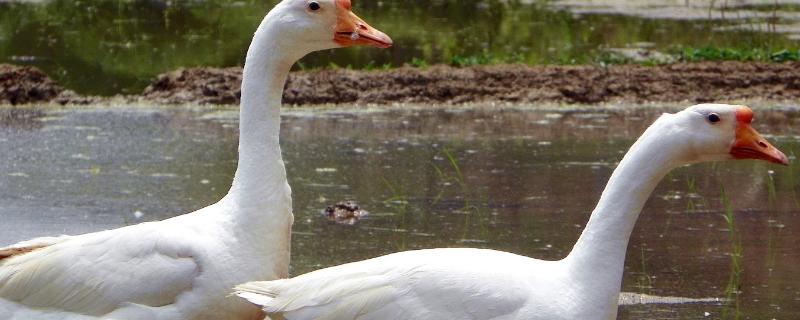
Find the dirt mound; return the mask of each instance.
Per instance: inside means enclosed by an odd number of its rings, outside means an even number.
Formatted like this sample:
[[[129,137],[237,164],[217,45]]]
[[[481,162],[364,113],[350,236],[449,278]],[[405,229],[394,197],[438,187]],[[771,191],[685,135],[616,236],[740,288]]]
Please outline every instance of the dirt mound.
[[[464,67],[436,66],[423,69],[408,67],[383,71],[330,70],[292,72],[285,87],[284,103],[297,105],[354,103],[359,104],[424,103],[454,104],[491,101],[524,103],[555,102],[590,104],[616,101],[635,102],[695,102],[726,101],[757,98],[769,100],[800,99],[800,62],[779,64],[771,63],[705,62],[701,63],[682,63],[656,66],[624,65],[607,67],[591,66],[538,66],[508,65]],[[130,101],[144,101],[165,104],[238,104],[240,98],[241,68],[197,68],[177,70],[160,76],[139,96],[122,97]],[[60,87],[36,68],[0,65],[0,104],[16,104],[45,102],[86,104],[101,101],[102,98],[81,96]]]
[[[161,75],[142,92],[143,99],[159,103],[172,104],[194,103],[205,104],[238,104],[241,94],[242,68],[195,68],[191,69],[182,69]]]
[[[509,65],[457,68],[446,66],[438,66],[422,69],[408,67],[385,71],[330,70],[295,72],[290,75],[284,94],[284,102],[289,104],[360,103],[386,104],[399,102],[410,103],[437,103],[454,104],[485,101],[595,103],[613,101],[641,102],[660,101],[666,102],[677,101],[703,102],[755,98],[782,100],[800,98],[800,63],[773,64],[767,63],[706,62],[673,64],[651,67],[632,65],[611,66],[606,68],[595,66],[535,66]],[[144,93],[144,99],[162,103],[200,103],[237,104],[240,96],[241,68],[215,69],[205,68],[181,70],[160,76]]]
[[[89,104],[99,102],[104,100],[104,98],[93,96],[81,96],[70,90],[66,90],[59,85],[38,68],[0,64],[0,104],[9,104],[14,105],[47,102],[52,102],[64,105],[67,104]]]
[[[65,90],[59,86],[44,73],[38,69],[33,67],[22,67],[10,65],[0,64],[0,104],[21,104],[51,101]]]

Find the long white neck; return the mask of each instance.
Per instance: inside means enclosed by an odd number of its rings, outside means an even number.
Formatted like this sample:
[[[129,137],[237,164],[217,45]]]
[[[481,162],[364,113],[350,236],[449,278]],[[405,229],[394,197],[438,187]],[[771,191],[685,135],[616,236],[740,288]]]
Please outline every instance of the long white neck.
[[[271,26],[271,13],[264,20],[256,32],[247,54],[241,89],[239,157],[238,165],[232,186],[226,198],[234,203],[237,208],[235,212],[241,215],[255,215],[242,217],[238,220],[244,224],[257,225],[260,220],[266,223],[279,217],[270,215],[286,215],[291,209],[291,192],[287,180],[279,142],[280,124],[280,109],[283,90],[291,65],[302,56]]]
[[[682,163],[679,141],[672,133],[672,115],[664,115],[649,128],[631,148],[612,175],[584,231],[569,256],[564,260],[568,265],[571,274],[581,280],[586,289],[605,296],[613,295],[614,299],[619,292],[628,242],[637,219],[645,203],[659,182],[668,172]]]

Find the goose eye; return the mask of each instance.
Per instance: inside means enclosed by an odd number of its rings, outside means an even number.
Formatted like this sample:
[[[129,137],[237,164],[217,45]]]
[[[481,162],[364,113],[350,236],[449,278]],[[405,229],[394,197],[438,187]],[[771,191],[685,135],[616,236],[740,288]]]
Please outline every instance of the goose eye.
[[[315,1],[313,1],[309,3],[308,6],[311,11],[318,11],[321,7],[319,3]]]
[[[712,113],[708,115],[708,121],[712,123],[717,123],[721,121],[721,119],[718,114],[714,113]]]

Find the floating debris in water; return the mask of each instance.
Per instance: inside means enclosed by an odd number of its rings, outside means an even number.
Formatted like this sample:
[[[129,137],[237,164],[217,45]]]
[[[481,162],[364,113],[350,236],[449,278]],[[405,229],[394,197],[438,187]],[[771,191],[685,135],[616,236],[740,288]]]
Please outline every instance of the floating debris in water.
[[[174,178],[178,177],[178,175],[173,173],[154,173],[149,175],[152,177],[157,178]]]
[[[353,225],[359,221],[363,217],[369,214],[366,210],[361,210],[358,204],[354,201],[344,201],[327,207],[322,213],[330,220],[340,224]]]
[[[141,219],[144,215],[144,213],[140,211],[138,211],[138,210],[134,212],[134,217],[137,219]]]
[[[334,168],[317,168],[314,170],[318,173],[334,173],[338,171],[338,169]]]
[[[660,304],[670,304],[674,305],[681,304],[701,304],[705,303],[710,304],[721,304],[730,301],[729,299],[712,297],[710,298],[697,298],[662,296],[656,296],[644,294],[625,292],[619,294],[619,305],[637,305]]]

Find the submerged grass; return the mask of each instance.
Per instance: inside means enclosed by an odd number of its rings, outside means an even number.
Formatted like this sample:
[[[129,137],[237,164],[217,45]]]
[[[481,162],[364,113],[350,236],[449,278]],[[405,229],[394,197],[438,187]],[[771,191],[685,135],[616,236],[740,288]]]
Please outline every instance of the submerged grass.
[[[448,165],[441,167],[432,161],[431,166],[433,167],[442,186],[450,185],[454,185],[458,187],[458,194],[453,196],[463,202],[460,208],[453,211],[464,215],[461,236],[465,241],[470,230],[473,226],[477,226],[480,230],[480,234],[483,239],[488,238],[489,230],[487,225],[490,219],[487,208],[489,200],[486,192],[471,189],[467,182],[457,159],[451,150],[444,148],[440,151]],[[431,202],[431,205],[437,205],[446,194],[446,190],[443,187]],[[477,220],[473,221],[473,215]]]
[[[796,175],[795,171],[796,161],[792,161],[792,163],[787,170],[789,170],[788,181],[794,202],[796,208],[800,209],[800,198],[798,198],[796,186],[797,182],[795,179]],[[796,159],[796,156],[794,150],[791,150],[790,154],[791,158]]]
[[[641,273],[637,279],[637,283],[638,293],[651,294],[651,290],[653,287],[652,279],[651,275],[647,271],[647,259],[645,255],[645,248],[641,247],[640,263],[641,265]]]
[[[722,315],[722,319],[741,319],[742,315],[740,308],[741,281],[744,270],[742,265],[743,251],[740,237],[736,228],[734,212],[729,198],[724,187],[721,187],[721,201],[724,211],[723,216],[727,224],[729,235],[729,239],[731,243],[730,262],[730,273],[728,282],[725,291],[727,305],[724,309]]]
[[[383,178],[384,183],[389,190],[391,194],[391,196],[383,201],[384,205],[389,208],[396,210],[400,214],[403,221],[405,221],[405,214],[407,210],[409,202],[405,192],[401,189],[400,184],[394,184],[384,177]]]

